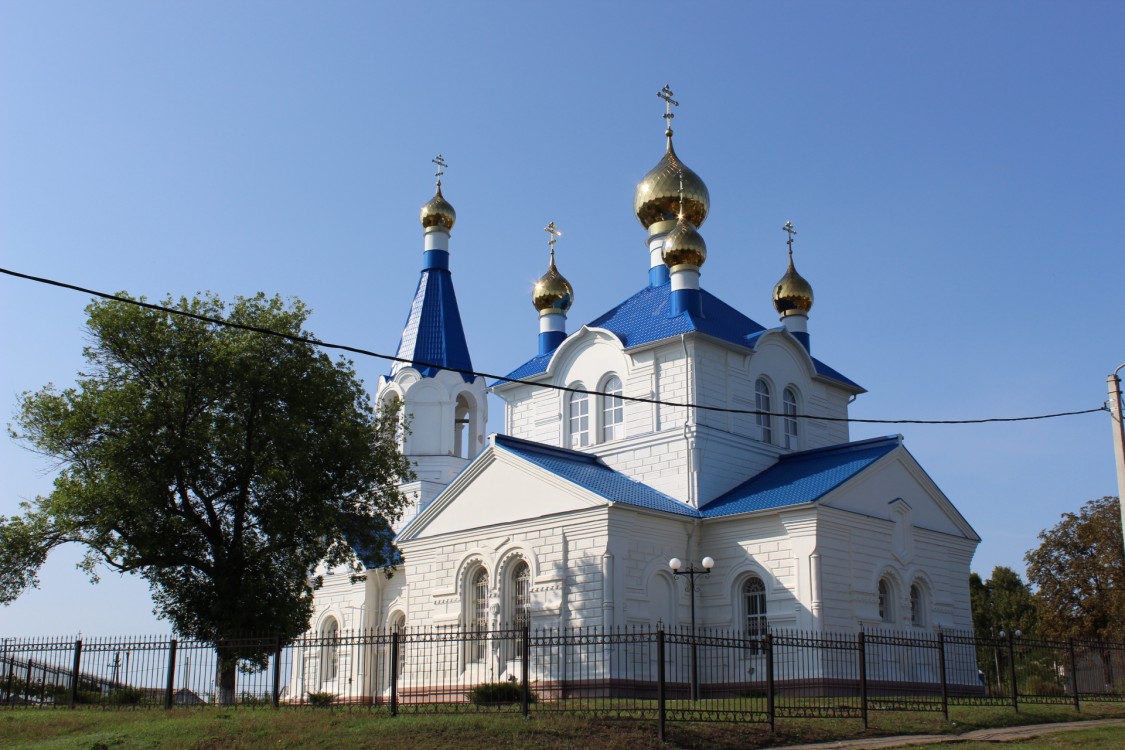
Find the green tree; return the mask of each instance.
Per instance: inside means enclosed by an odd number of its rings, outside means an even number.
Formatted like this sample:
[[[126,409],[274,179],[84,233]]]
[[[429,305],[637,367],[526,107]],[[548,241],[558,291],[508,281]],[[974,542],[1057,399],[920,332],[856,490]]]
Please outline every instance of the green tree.
[[[1057,525],[1039,534],[1040,545],[1026,554],[1029,580],[1036,586],[1041,625],[1045,633],[1055,638],[1087,638],[1125,641],[1125,553],[1123,549],[1119,500],[1114,496],[1088,501],[1077,513],[1066,513]]]
[[[60,464],[52,493],[25,504],[23,516],[0,520],[0,601],[9,602],[27,587],[37,585],[36,572],[52,548],[73,541],[88,548],[83,566],[95,581],[98,567],[140,575],[149,582],[157,615],[170,621],[177,634],[217,644],[223,697],[233,696],[236,664],[264,665],[269,653],[262,647],[230,647],[228,639],[252,633],[269,633],[290,639],[308,628],[318,563],[348,565],[356,577],[367,568],[391,567],[396,559],[389,522],[399,517],[406,503],[397,486],[411,472],[394,441],[394,413],[375,414],[350,362],[333,360],[309,343],[206,322],[118,301],[95,301],[87,308],[90,343],[83,351],[89,366],[73,388],[23,394],[12,435]],[[260,295],[226,304],[212,295],[180,300],[177,307],[190,313],[300,337],[309,312],[301,303]]]
[[[983,582],[977,572],[970,575],[970,588],[974,633],[977,638],[995,637],[1001,631],[1014,633],[1018,631],[1027,636],[1035,635],[1037,627],[1037,611],[1034,597],[1029,587],[1014,570],[1005,566],[995,566],[989,579]]]

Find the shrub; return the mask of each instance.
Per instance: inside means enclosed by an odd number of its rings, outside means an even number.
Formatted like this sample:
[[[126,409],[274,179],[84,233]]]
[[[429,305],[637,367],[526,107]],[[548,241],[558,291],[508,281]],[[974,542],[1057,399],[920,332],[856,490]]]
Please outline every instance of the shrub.
[[[504,682],[492,682],[479,684],[467,693],[468,700],[472,703],[478,705],[488,705],[521,702],[521,688],[518,682],[512,681]],[[535,702],[536,698],[534,692],[529,691],[528,702]]]
[[[310,692],[308,694],[310,704],[315,707],[327,707],[333,704],[337,698],[336,694],[328,692]]]
[[[123,687],[113,692],[108,699],[110,703],[118,705],[135,705],[141,702],[144,696],[143,692],[138,689],[130,687]]]

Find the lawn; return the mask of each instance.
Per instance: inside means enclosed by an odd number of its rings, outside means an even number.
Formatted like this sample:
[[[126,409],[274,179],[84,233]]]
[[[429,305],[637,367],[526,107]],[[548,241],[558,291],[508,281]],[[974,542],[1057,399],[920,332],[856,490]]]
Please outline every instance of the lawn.
[[[960,733],[979,728],[1110,717],[1125,718],[1125,704],[1087,703],[1080,714],[1066,706],[1022,706],[1019,715],[1006,708],[953,707],[949,723],[938,714],[873,712],[867,731],[857,720],[778,719],[776,735],[771,736],[765,726],[753,724],[668,723],[668,744],[657,742],[655,721],[587,719],[563,715],[539,715],[527,720],[512,714],[425,715],[392,717],[360,710],[177,709],[168,713],[160,710],[54,709],[0,709],[0,747],[70,750],[129,750],[136,748],[171,750],[207,750],[251,748],[366,748],[486,750],[505,748],[628,750],[634,748],[753,749],[779,745],[914,733]],[[1125,746],[1125,728],[1088,729],[1009,744],[1008,748],[1100,748]],[[994,743],[966,743],[953,746],[960,750],[997,747]]]

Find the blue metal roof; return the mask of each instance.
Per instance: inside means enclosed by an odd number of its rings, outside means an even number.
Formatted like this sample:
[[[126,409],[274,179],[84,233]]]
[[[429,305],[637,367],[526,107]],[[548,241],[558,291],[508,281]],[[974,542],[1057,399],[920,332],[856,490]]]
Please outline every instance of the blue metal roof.
[[[626,348],[637,346],[691,332],[699,332],[736,345],[753,348],[760,335],[766,331],[764,327],[705,290],[701,290],[703,315],[698,317],[686,312],[674,316],[670,315],[670,298],[671,286],[669,282],[655,287],[646,287],[607,312],[591,321],[587,326],[605,329],[615,334]],[[506,378],[521,379],[545,373],[552,354],[536,356],[508,374]],[[835,370],[813,358],[814,365],[819,374],[857,388],[862,388]]]
[[[450,272],[446,269],[430,268],[422,271],[418,287],[402,335],[396,357],[431,364],[436,366],[418,368],[424,377],[433,377],[441,369],[473,370],[460,316]],[[395,362],[391,370],[391,378],[401,369],[411,365]],[[461,373],[466,383],[474,380],[472,375]]]
[[[562,478],[586,489],[612,502],[693,517],[699,516],[696,509],[610,468],[597,457],[586,453],[554,447],[497,434],[493,439],[496,446],[521,457]]]
[[[818,501],[829,492],[855,476],[902,444],[902,437],[895,435],[783,455],[776,464],[702,507],[699,514],[704,518],[722,516]]]

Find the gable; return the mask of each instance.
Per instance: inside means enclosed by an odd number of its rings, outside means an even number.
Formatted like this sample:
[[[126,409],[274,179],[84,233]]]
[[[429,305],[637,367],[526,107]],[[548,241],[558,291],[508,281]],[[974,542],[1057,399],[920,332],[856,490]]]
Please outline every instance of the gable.
[[[416,539],[586,509],[606,502],[577,486],[551,475],[505,452],[492,448],[480,457],[403,530],[402,539]]]
[[[978,540],[979,537],[950,501],[904,448],[900,448],[872,467],[825,497],[820,505],[895,522],[897,515],[896,510],[905,503],[913,526],[941,533]]]

